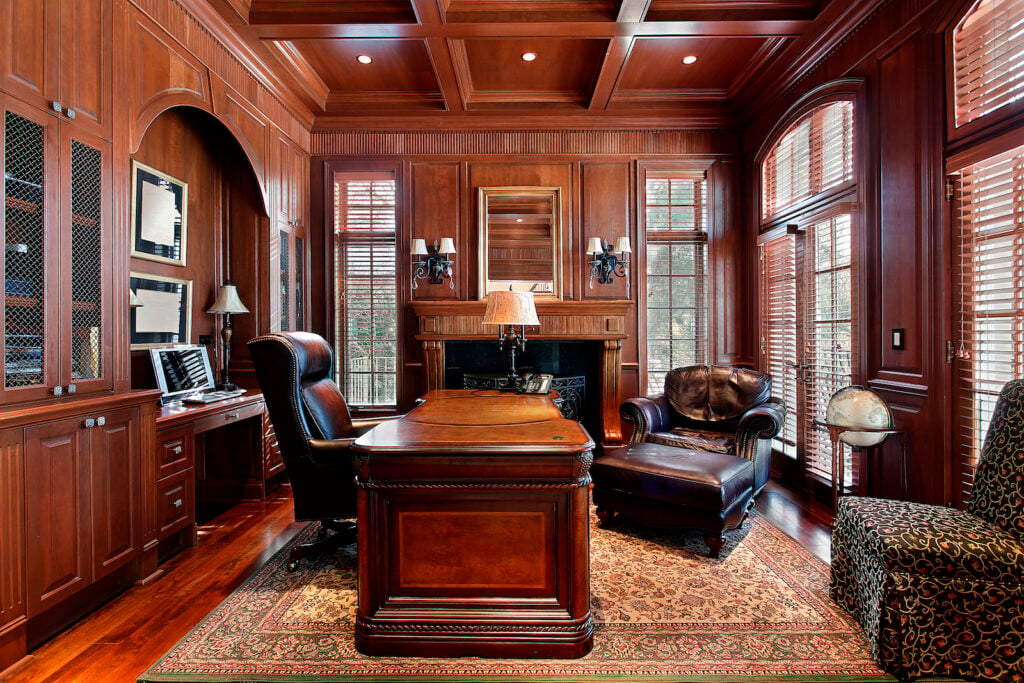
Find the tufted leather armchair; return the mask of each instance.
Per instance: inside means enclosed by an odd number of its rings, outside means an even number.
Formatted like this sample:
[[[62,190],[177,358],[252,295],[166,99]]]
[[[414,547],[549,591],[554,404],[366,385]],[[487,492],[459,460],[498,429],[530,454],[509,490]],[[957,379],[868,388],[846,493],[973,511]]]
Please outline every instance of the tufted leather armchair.
[[[785,418],[785,405],[779,400],[771,397],[771,378],[754,370],[725,366],[694,365],[673,370],[666,375],[664,393],[656,396],[629,399],[621,405],[620,415],[634,427],[630,445],[647,442],[706,452],[735,455],[751,461],[754,469],[753,495],[757,495],[767,482],[770,474],[771,440],[782,428]]]
[[[288,566],[289,572],[297,569],[300,557],[334,549],[355,539],[355,523],[338,521],[356,516],[356,494],[349,448],[359,435],[384,419],[353,421],[344,397],[333,380],[333,355],[329,345],[320,335],[304,332],[290,332],[265,335],[249,341],[248,346],[293,492],[296,521],[318,521],[322,524],[318,542],[293,546]],[[328,537],[327,530],[336,532]]]
[[[905,501],[849,496],[841,498],[833,524],[830,596],[858,620],[871,643],[873,654],[883,669],[904,680],[921,676],[960,676],[979,680],[1016,681],[1024,679],[1024,434],[1024,380],[1014,380],[1002,389],[984,445],[966,510]]]

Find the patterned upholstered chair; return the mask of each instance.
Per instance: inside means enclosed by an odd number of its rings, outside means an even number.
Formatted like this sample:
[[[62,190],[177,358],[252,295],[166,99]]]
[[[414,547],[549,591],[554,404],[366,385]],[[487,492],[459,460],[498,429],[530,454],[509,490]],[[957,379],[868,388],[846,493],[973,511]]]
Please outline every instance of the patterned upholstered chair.
[[[904,679],[925,675],[954,675],[986,680],[1017,681],[1024,679],[1024,444],[1024,380],[1015,380],[1003,387],[983,449],[966,511],[901,501],[851,497],[842,498],[835,518],[832,541],[831,596],[859,620],[872,644],[873,655],[887,672]]]
[[[785,418],[785,405],[771,396],[771,377],[749,369],[726,366],[697,365],[674,369],[666,375],[664,393],[656,396],[629,399],[621,405],[620,415],[634,427],[630,446],[646,442],[678,447],[694,451],[735,455],[751,461],[753,466],[753,495],[757,495],[767,482],[770,474],[771,440],[782,428]]]

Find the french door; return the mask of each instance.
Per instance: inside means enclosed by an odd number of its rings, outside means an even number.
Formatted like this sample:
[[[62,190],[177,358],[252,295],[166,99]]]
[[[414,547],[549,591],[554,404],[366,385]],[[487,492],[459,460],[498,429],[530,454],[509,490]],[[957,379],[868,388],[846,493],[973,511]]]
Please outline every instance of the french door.
[[[798,460],[807,479],[827,483],[832,481],[832,449],[827,430],[821,424],[830,398],[837,390],[850,384],[853,378],[854,316],[852,277],[851,214],[846,211],[833,211],[761,244],[761,340],[762,368],[773,377],[773,394],[787,404],[787,417],[784,427],[774,444],[776,449]],[[844,487],[856,487],[860,479],[856,459],[847,451]]]

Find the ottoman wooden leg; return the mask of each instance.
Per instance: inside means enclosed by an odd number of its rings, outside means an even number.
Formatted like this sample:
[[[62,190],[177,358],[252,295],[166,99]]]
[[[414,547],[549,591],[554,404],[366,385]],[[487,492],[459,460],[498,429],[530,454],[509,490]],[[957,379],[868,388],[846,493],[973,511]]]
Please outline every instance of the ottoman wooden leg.
[[[609,508],[601,506],[596,507],[597,516],[602,527],[606,527],[610,526],[614,518],[615,512]]]
[[[714,558],[719,558],[721,550],[724,546],[725,540],[722,532],[707,531],[704,535],[705,542],[709,548],[709,557]]]

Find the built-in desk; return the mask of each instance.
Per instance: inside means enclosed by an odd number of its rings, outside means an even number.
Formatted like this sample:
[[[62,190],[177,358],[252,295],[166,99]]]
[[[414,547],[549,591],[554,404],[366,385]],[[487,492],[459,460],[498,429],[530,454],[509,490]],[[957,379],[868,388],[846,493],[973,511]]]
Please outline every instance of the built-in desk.
[[[592,649],[589,577],[588,475],[594,444],[580,423],[563,418],[550,397],[481,390],[444,390],[428,392],[423,403],[398,420],[386,422],[360,437],[353,446],[358,506],[358,607],[354,641],[359,652],[385,656],[581,657]]]
[[[156,419],[156,507],[161,556],[182,545],[193,545],[196,539],[195,502],[231,502],[243,500],[263,500],[275,479],[284,472],[284,463],[271,438],[267,439],[269,427],[262,394],[256,393],[205,405],[176,403],[160,407]]]

